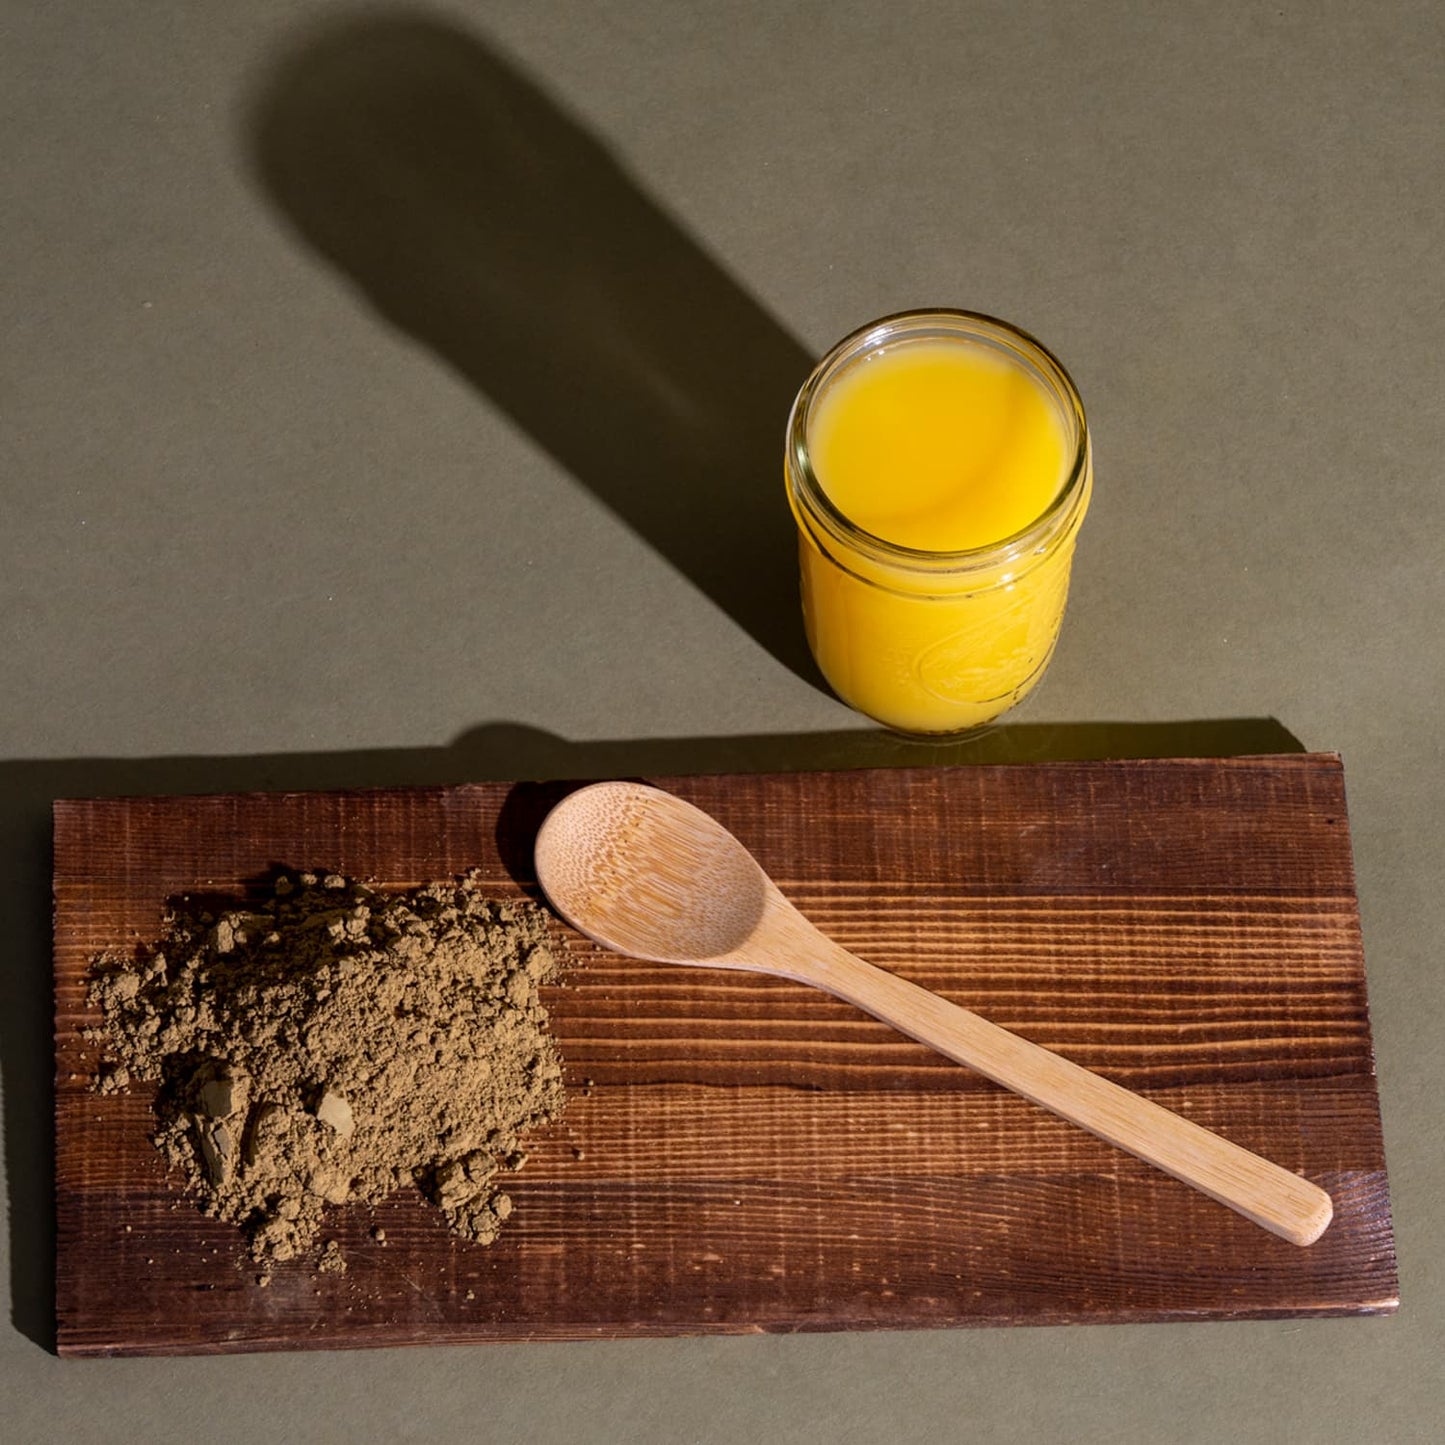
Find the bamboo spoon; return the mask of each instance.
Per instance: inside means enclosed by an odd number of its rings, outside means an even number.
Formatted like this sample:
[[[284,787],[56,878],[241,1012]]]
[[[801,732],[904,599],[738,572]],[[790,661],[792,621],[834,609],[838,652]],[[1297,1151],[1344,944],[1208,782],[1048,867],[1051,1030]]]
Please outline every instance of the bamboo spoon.
[[[584,788],[554,806],[539,831],[534,852],[538,879],[552,904],[578,930],[606,947],[655,962],[748,970],[784,977],[831,992],[910,1036],[1168,1173],[1296,1245],[1312,1244],[1332,1220],[1332,1198],[1316,1185],[1135,1094],[930,992],[866,963],[826,938],[787,901],[742,844],[710,816],[671,794],[639,784],[609,781]]]

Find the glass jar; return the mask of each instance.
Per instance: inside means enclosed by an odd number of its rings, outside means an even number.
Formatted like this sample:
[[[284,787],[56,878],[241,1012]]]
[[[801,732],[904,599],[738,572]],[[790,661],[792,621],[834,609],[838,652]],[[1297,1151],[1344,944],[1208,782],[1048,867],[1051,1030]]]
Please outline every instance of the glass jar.
[[[962,311],[934,310],[905,313],[874,322],[843,340],[821,360],[798,394],[788,424],[785,470],[789,500],[799,532],[802,604],[809,645],[826,680],[844,702],[890,728],[909,734],[947,734],[978,728],[1016,704],[1040,679],[1056,644],[1064,612],[1075,540],[1092,487],[1091,443],[1081,400],[1064,368],[1038,341],[1003,321]],[[962,550],[935,550],[892,542],[869,531],[838,509],[815,470],[814,419],[834,388],[858,368],[920,345],[972,348],[979,365],[1013,367],[1046,404],[1034,412],[1062,428],[1057,477],[1031,479],[1048,503],[1010,535]],[[945,443],[966,452],[969,438],[958,434]]]

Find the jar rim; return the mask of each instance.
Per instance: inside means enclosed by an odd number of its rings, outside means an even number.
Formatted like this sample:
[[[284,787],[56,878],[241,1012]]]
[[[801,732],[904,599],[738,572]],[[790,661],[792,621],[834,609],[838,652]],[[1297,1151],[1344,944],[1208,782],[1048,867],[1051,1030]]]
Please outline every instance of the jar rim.
[[[797,394],[787,422],[788,485],[798,505],[809,516],[822,522],[837,540],[877,560],[921,573],[964,572],[995,566],[1039,548],[1077,514],[1080,501],[1085,497],[1090,469],[1090,435],[1080,393],[1065,367],[1044,344],[1018,326],[990,315],[954,308],[932,308],[899,312],[876,319],[848,334],[820,359]],[[855,360],[916,330],[931,328],[961,333],[998,342],[1040,374],[1064,405],[1075,432],[1075,448],[1068,472],[1046,509],[1024,527],[1003,538],[972,548],[942,551],[910,547],[883,538],[856,523],[837,507],[821,484],[814,469],[807,435],[812,407],[825,385]]]

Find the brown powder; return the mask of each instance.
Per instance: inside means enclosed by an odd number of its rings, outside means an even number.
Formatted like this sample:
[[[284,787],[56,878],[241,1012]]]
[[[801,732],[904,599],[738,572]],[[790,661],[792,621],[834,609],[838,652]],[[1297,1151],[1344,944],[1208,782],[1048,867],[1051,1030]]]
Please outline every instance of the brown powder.
[[[458,1234],[487,1244],[514,1207],[495,1184],[498,1173],[521,1168],[523,1133],[560,1115],[564,1101],[561,1067],[538,990],[557,970],[540,910],[529,904],[488,901],[470,880],[387,895],[332,873],[280,875],[261,902],[222,908],[184,900],[172,906],[161,941],[135,959],[99,958],[90,996],[104,1013],[104,1027],[91,1032],[107,1056],[96,1086],[107,1093],[139,1081],[158,1081],[156,1146],[183,1172],[206,1212],[242,1226],[257,1260],[267,1264],[296,1257],[315,1244],[327,1206],[376,1202],[413,1184],[435,1203]],[[322,1259],[325,1270],[345,1267],[333,1242]]]

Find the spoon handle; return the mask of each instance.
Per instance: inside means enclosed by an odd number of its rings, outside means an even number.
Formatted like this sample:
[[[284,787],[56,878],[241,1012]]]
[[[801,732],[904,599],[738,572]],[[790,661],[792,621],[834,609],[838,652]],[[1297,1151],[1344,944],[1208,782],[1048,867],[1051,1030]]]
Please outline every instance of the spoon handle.
[[[1329,1194],[1318,1186],[1155,1103],[918,986],[864,962],[809,927],[808,963],[803,964],[796,938],[791,949],[800,966],[787,972],[847,1000],[907,1035],[1140,1158],[1297,1245],[1311,1245],[1328,1226],[1334,1209]]]

